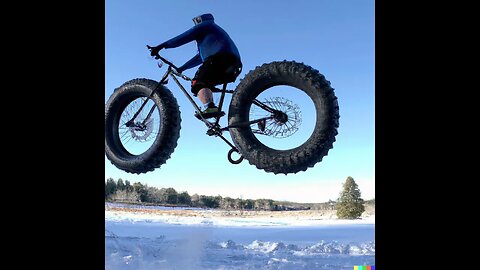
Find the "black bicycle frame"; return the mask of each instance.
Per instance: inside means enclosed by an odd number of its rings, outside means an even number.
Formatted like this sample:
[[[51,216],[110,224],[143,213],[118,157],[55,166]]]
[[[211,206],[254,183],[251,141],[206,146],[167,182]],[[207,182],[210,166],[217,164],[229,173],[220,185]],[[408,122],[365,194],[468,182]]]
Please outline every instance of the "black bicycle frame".
[[[212,136],[214,135],[219,137],[233,149],[229,151],[229,161],[235,164],[240,163],[243,158],[242,156],[235,162],[231,157],[232,151],[239,153],[238,149],[222,135],[222,131],[227,131],[231,128],[236,128],[248,126],[259,122],[265,120],[274,118],[273,114],[281,112],[280,111],[273,109],[259,101],[256,98],[252,103],[269,112],[272,113],[272,116],[246,122],[238,123],[222,128],[219,124],[220,119],[223,115],[216,116],[213,123],[205,119],[202,115],[200,108],[176,77],[180,77],[187,81],[192,81],[192,79],[176,71],[178,68],[173,64],[158,54],[154,57],[161,60],[169,66],[156,88],[151,92],[149,96],[142,104],[138,111],[134,115],[126,124],[127,128],[133,125],[135,119],[155,92],[159,90],[162,84],[166,84],[169,76],[174,80],[190,102],[201,119],[200,120],[205,123],[208,128],[207,135]],[[220,92],[221,94],[218,108],[221,113],[226,93],[233,94],[235,91],[226,89],[227,83],[224,83],[222,89],[214,88],[211,92]],[[153,105],[146,118],[142,122],[143,126],[155,109],[155,105]]]
[[[207,131],[207,135],[214,135],[219,137],[225,142],[233,149],[238,152],[237,148],[222,135],[222,131],[226,130],[230,127],[223,128],[223,129],[219,126],[219,122],[222,115],[216,116],[215,118],[215,122],[213,123],[207,120],[202,116],[201,111],[197,104],[176,77],[177,76],[181,77],[187,81],[191,81],[191,79],[184,75],[176,72],[169,68],[169,69],[164,77],[168,77],[168,73],[172,77],[182,91],[194,107],[201,119],[206,125],[210,129]],[[225,94],[226,92],[231,94],[235,91],[231,90],[226,90],[227,83],[224,82],[222,90],[216,88],[211,91],[214,92],[221,92],[221,95],[219,103],[219,110],[221,113]]]

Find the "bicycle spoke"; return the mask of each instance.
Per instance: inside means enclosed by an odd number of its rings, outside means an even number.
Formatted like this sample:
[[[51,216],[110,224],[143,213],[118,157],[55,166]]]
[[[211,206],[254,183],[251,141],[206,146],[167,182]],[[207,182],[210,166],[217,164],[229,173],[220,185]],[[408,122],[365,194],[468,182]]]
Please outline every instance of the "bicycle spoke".
[[[128,136],[127,142],[126,140],[123,144],[125,145],[129,143],[128,142],[132,139],[131,135],[129,138]]]
[[[128,129],[126,131],[125,129],[125,133],[124,131],[120,138],[121,139],[123,139],[125,136],[126,135],[131,131]]]

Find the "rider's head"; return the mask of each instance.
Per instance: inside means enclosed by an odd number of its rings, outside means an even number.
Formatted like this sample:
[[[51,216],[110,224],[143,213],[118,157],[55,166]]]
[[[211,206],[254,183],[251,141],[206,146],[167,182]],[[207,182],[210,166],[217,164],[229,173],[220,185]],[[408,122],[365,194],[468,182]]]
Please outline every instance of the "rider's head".
[[[192,19],[195,25],[197,25],[205,21],[214,21],[214,18],[212,14],[208,13],[207,14],[203,14]]]

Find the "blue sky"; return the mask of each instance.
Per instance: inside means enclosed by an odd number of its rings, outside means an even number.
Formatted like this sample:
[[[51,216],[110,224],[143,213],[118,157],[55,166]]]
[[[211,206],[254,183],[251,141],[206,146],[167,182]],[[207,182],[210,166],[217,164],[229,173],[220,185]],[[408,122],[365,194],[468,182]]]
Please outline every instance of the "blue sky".
[[[140,78],[160,79],[165,69],[159,70],[145,45],[156,45],[185,31],[193,26],[192,18],[203,13],[212,13],[217,23],[229,33],[239,49],[243,64],[243,70],[236,82],[229,85],[228,89],[233,89],[247,72],[264,63],[286,59],[305,63],[319,70],[331,83],[339,102],[340,112],[340,126],[334,147],[324,159],[314,167],[294,175],[276,175],[259,170],[245,161],[238,165],[230,164],[226,157],[228,146],[219,139],[205,135],[205,125],[193,117],[193,109],[178,87],[171,81],[167,87],[174,93],[180,106],[182,126],[177,148],[168,162],[153,172],[139,175],[126,173],[116,168],[105,157],[105,177],[120,178],[134,182],[139,181],[155,187],[172,187],[179,191],[187,191],[191,194],[217,195],[257,199],[264,198],[302,202],[321,202],[337,199],[346,178],[351,175],[359,186],[364,199],[375,198],[375,62],[374,1],[367,0],[269,1],[202,1],[106,0],[105,9],[105,102],[116,87],[131,79]],[[196,43],[192,42],[181,47],[161,51],[162,55],[179,66],[197,53]],[[196,68],[185,71],[186,76],[193,77]],[[188,89],[188,83],[182,83]]]

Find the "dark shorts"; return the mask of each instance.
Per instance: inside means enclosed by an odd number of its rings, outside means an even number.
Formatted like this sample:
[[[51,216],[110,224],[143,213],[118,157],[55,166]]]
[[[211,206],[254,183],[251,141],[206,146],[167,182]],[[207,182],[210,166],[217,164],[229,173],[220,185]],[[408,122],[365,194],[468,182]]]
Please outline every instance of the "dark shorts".
[[[212,89],[217,85],[226,83],[230,82],[234,82],[237,77],[241,72],[242,68],[242,64],[240,60],[235,56],[230,54],[221,53],[208,57],[199,68],[196,73],[192,81],[191,91],[196,97],[200,89],[204,88],[208,88]]]

